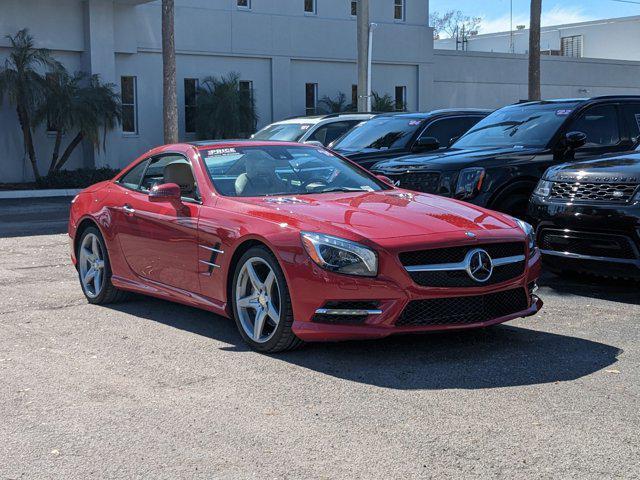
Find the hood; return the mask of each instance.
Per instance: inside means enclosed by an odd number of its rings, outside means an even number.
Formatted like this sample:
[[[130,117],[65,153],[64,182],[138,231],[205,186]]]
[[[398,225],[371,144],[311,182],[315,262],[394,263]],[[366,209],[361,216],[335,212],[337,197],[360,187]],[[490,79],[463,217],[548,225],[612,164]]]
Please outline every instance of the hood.
[[[358,162],[365,160],[382,160],[407,155],[408,151],[407,149],[375,149],[371,148],[360,150],[343,150],[338,147],[331,150],[353,161]]]
[[[377,163],[372,167],[376,172],[385,173],[391,173],[404,170],[404,168],[422,166],[426,168],[440,168],[444,170],[453,170],[473,166],[489,167],[491,163],[502,163],[506,160],[528,160],[541,150],[536,148],[488,147],[484,148],[466,149],[450,148],[433,153],[409,155]]]
[[[559,181],[586,181],[594,183],[640,183],[640,153],[635,153],[626,155],[610,155],[591,160],[586,160],[568,164],[564,164],[553,167],[548,170],[544,178],[548,180]]]
[[[235,198],[256,208],[251,208],[248,213],[255,217],[260,216],[269,220],[286,224],[300,230],[318,231],[355,240],[368,239],[373,240],[394,239],[411,236],[441,234],[448,232],[474,232],[503,230],[517,228],[515,222],[508,216],[473,205],[442,197],[406,191],[399,189],[377,192],[334,193],[318,195],[302,195],[298,197]]]

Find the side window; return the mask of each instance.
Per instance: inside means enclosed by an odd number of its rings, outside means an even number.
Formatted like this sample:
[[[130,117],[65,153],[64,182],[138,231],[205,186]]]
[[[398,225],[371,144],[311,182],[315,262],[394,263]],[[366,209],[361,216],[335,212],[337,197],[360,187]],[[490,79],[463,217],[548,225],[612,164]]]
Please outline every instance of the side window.
[[[437,120],[429,125],[422,134],[420,138],[431,137],[436,138],[442,147],[448,146],[451,140],[462,135],[480,120],[480,117],[454,117]]]
[[[622,107],[623,116],[627,125],[627,129],[629,133],[629,136],[634,144],[640,141],[640,102],[635,104],[629,104]]]
[[[124,187],[136,190],[140,188],[141,181],[146,167],[149,161],[147,160],[143,160],[130,170],[122,177],[117,182]]]
[[[348,121],[334,122],[320,127],[310,136],[309,140],[319,141],[325,146],[337,139],[361,121]]]
[[[579,131],[587,134],[587,141],[584,147],[588,148],[617,145],[620,141],[620,136],[617,111],[616,107],[612,105],[599,105],[588,109],[571,125],[568,131]]]
[[[154,186],[166,183],[174,183],[180,186],[183,198],[194,200],[198,200],[197,186],[193,174],[190,163],[187,159],[180,155],[171,155],[171,154],[153,158],[145,172],[141,184],[141,190],[147,192]]]

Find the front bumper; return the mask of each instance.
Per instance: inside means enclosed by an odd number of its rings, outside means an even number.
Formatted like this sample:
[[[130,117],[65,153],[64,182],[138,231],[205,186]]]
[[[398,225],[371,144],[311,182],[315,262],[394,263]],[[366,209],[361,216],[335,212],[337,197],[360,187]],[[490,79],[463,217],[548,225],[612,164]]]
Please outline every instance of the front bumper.
[[[392,265],[382,265],[382,271],[389,271],[390,275],[380,275],[374,280],[333,274],[312,265],[306,265],[313,270],[312,279],[306,278],[303,282],[289,281],[295,319],[292,329],[299,338],[306,341],[337,341],[355,339],[373,339],[398,334],[458,330],[484,327],[536,314],[542,306],[542,301],[532,293],[532,288],[540,274],[540,253],[536,254],[527,260],[524,274],[508,281],[489,286],[473,287],[422,287],[414,283],[400,264],[398,272],[392,271]],[[465,297],[481,297],[521,288],[526,298],[526,305],[516,311],[490,318],[478,316],[478,321],[469,320],[468,315],[462,323],[400,326],[396,324],[409,304],[414,301],[446,299],[456,300]],[[313,321],[319,311],[330,301],[359,303],[376,302],[375,313],[367,315],[359,322],[349,323]]]
[[[640,278],[640,204],[622,205],[577,204],[553,202],[533,195],[529,205],[528,216],[536,227],[539,245],[543,255],[543,262],[556,270],[571,270],[582,272],[596,273],[600,275],[633,278]],[[551,237],[552,241],[544,240]]]

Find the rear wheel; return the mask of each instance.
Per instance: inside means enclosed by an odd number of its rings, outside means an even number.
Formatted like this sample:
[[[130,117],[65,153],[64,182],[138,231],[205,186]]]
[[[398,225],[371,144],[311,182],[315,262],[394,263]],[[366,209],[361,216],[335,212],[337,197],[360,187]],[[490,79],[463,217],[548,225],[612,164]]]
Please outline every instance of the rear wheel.
[[[284,275],[274,255],[265,247],[253,247],[242,256],[237,265],[234,275],[232,287],[232,302],[234,318],[239,331],[245,342],[252,348],[261,352],[271,353],[298,348],[303,342],[296,337],[292,330],[293,318],[292,308],[288,289]]]
[[[510,215],[516,218],[525,219],[530,196],[530,194],[517,192],[510,195],[495,202],[491,208]]]
[[[80,283],[84,294],[88,301],[93,304],[106,304],[121,301],[126,298],[127,293],[114,287],[110,280],[112,274],[105,242],[99,230],[95,227],[90,227],[84,230],[78,243],[78,250],[76,254],[78,265],[78,271]]]

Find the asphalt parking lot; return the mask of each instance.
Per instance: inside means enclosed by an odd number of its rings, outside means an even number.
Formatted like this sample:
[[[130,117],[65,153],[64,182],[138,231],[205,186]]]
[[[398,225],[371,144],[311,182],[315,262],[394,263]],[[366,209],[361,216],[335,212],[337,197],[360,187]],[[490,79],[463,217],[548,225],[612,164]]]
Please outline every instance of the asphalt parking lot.
[[[357,478],[639,478],[640,446],[640,285],[543,276],[540,295],[546,303],[542,314],[483,331],[392,338],[380,341],[308,345],[302,350],[272,356],[260,355],[245,348],[232,322],[192,308],[141,297],[108,308],[86,304],[69,259],[65,228],[67,199],[40,201],[0,201],[0,478]]]

